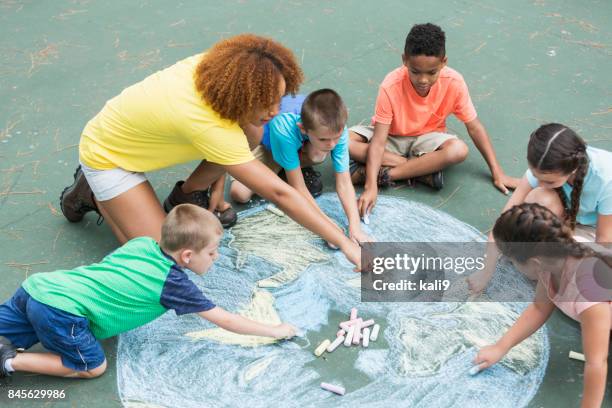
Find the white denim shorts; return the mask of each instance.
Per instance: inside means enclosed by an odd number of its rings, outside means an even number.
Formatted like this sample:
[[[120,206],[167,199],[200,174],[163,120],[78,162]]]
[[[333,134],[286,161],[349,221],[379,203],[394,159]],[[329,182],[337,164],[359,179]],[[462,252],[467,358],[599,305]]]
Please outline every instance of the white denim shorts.
[[[99,170],[91,168],[82,163],[80,163],[84,175],[95,197],[99,201],[108,201],[118,196],[143,182],[147,181],[145,173],[128,171],[121,168],[117,168],[108,170]]]

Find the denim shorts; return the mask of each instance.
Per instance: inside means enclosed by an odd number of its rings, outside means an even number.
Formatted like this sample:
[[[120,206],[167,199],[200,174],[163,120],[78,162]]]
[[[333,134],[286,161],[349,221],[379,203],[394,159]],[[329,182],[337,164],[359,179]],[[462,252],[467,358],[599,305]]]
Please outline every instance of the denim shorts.
[[[27,349],[39,342],[49,351],[60,356],[64,366],[76,371],[88,371],[100,366],[106,359],[101,345],[91,332],[87,319],[41,303],[32,298],[21,286],[11,298],[0,306],[0,335],[8,338],[15,347]]]

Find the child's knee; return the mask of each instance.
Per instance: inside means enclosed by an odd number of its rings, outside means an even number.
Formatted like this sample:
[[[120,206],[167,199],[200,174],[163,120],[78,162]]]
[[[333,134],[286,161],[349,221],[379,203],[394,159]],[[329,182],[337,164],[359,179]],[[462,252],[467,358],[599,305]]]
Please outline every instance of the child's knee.
[[[248,203],[251,198],[253,194],[251,190],[240,184],[239,185],[235,180],[230,187],[230,196],[233,201],[243,204]]]
[[[461,140],[457,139],[451,139],[445,143],[444,149],[442,150],[446,152],[447,158],[449,162],[454,164],[462,162],[467,158],[469,151],[467,144]]]
[[[91,370],[78,372],[78,376],[81,378],[87,378],[87,379],[99,377],[105,373],[107,366],[107,362],[105,359],[104,362],[99,366]]]
[[[528,193],[525,199],[525,203],[536,203],[541,205],[547,208],[559,217],[564,217],[564,207],[558,194],[555,190],[541,187],[536,187]]]

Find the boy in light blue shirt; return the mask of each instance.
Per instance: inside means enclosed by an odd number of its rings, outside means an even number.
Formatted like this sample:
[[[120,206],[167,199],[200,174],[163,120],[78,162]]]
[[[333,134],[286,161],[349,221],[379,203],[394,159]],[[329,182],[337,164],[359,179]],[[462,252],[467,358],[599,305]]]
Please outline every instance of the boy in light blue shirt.
[[[327,157],[331,156],[336,177],[336,191],[347,216],[349,225],[349,237],[358,242],[364,242],[372,240],[361,229],[354,188],[350,178],[348,145],[349,139],[346,124],[348,116],[347,110],[340,96],[332,89],[322,89],[311,93],[304,99],[298,113],[301,97],[283,99],[282,114],[277,115],[265,128],[261,144],[253,150],[254,156],[277,173],[284,170],[288,183],[302,194],[323,214],[313,197],[313,189],[306,186],[313,181],[304,179],[313,176],[304,170],[313,165],[322,163]],[[251,199],[253,192],[235,179],[230,187],[230,194],[233,200],[244,203]]]

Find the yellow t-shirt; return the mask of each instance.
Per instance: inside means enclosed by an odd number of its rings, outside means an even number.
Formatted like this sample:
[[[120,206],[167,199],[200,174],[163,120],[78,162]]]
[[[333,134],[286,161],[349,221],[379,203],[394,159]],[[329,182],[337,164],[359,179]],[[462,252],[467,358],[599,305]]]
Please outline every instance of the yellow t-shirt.
[[[79,147],[80,161],[94,169],[105,170],[119,167],[129,171],[143,172],[155,170],[194,160],[204,160],[223,165],[235,165],[253,160],[246,137],[237,123],[222,119],[209,105],[204,102],[195,87],[194,72],[203,55],[197,54],[151,75],[142,81],[123,90],[119,95],[109,100],[98,114],[88,122],[82,134]]]

